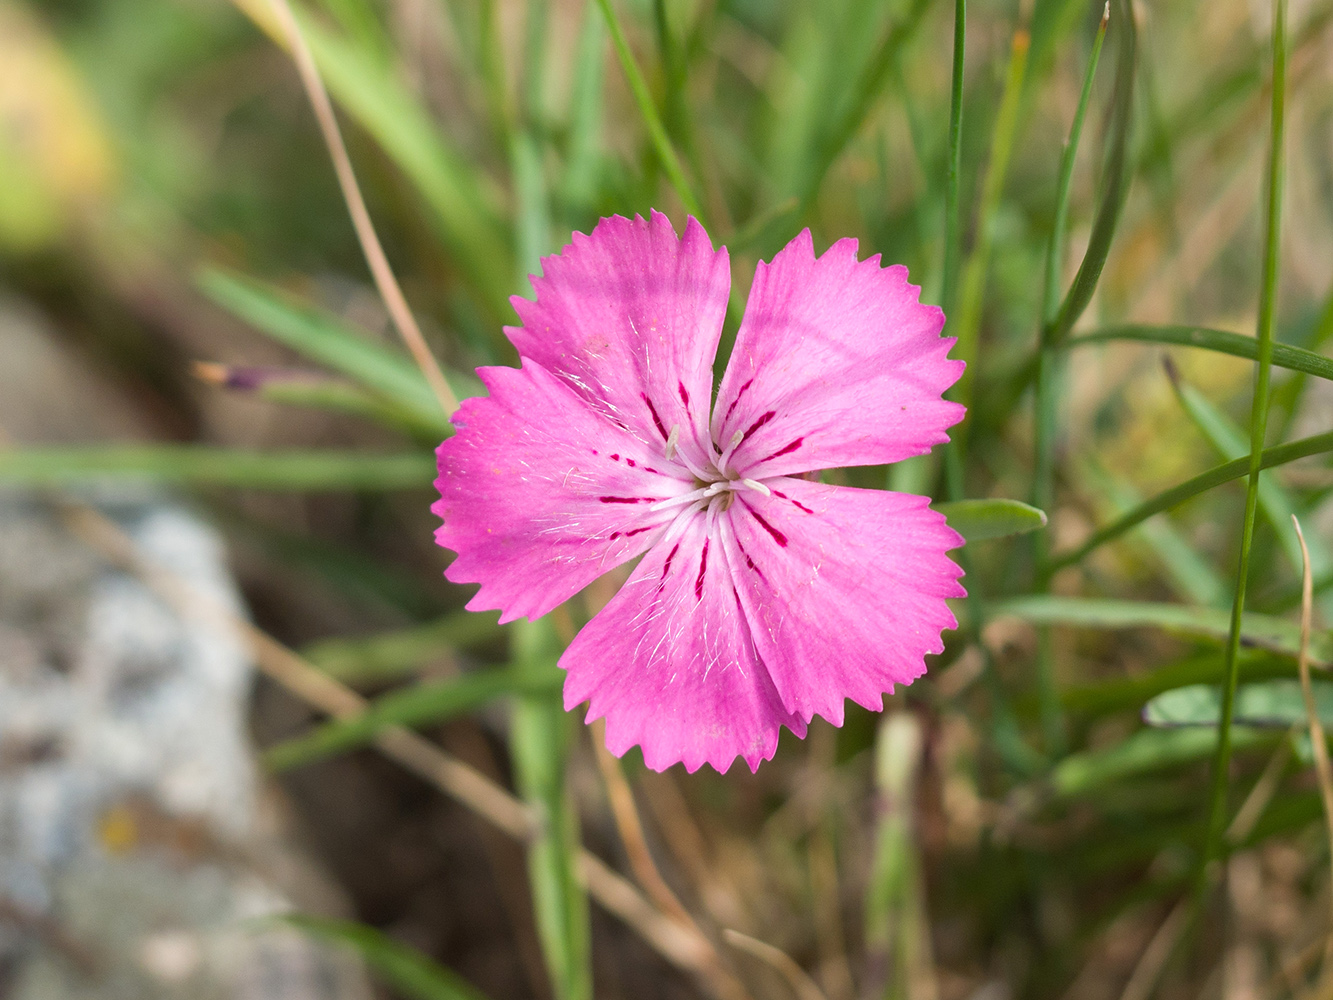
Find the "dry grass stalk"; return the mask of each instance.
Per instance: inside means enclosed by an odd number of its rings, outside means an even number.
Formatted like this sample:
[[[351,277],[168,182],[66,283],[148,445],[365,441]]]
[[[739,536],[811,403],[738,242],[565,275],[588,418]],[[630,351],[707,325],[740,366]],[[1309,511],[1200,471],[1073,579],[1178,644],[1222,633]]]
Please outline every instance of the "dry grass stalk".
[[[271,7],[283,34],[329,151],[341,190],[355,230],[380,295],[404,342],[437,398],[445,414],[450,415],[458,408],[458,402],[428,346],[387,260],[362,195],[328,95],[311,52],[302,34],[288,0],[270,0]]]

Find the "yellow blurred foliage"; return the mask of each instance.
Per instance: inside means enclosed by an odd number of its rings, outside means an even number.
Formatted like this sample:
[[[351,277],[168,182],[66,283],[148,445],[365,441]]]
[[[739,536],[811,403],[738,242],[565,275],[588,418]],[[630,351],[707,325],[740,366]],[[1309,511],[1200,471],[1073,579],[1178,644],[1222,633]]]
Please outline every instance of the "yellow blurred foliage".
[[[75,217],[103,200],[112,189],[116,172],[112,147],[83,81],[50,32],[25,7],[0,0],[0,246],[23,250],[39,249],[57,240]]]

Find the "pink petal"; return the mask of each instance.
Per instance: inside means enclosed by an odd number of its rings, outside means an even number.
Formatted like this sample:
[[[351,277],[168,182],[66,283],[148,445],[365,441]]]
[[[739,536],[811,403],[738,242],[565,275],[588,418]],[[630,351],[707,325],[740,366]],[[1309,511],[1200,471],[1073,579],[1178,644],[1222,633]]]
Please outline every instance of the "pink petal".
[[[874,711],[882,708],[882,694],[925,673],[924,654],[942,652],[941,631],[957,626],[944,598],[964,596],[959,569],[944,553],[963,543],[941,515],[929,509],[927,497],[825,485],[798,479],[768,479],[771,497],[752,491],[740,493],[728,512],[731,528],[729,558],[738,567],[737,586],[756,646],[787,710],[807,721],[817,714],[841,726],[844,697]]]
[[[920,288],[908,284],[904,266],[880,268],[878,255],[858,263],[856,240],[844,238],[816,260],[810,232],[805,230],[767,264],[758,264],[736,344],[720,389],[712,424],[715,440],[724,448],[738,432],[743,435],[730,466],[758,479],[828,468],[887,463],[924,453],[947,438],[946,429],[963,418],[964,408],[939,397],[961,374],[964,363],[945,357],[954,340],[938,336],[945,320],[939,308],[918,303]]]
[[[785,711],[766,669],[759,661],[732,582],[732,572],[715,523],[710,533],[705,514],[687,514],[650,550],[612,601],[581,630],[559,662],[568,672],[564,695],[567,710],[588,699],[588,721],[605,716],[607,745],[616,756],[641,744],[646,766],[659,771],[681,761],[691,773],[705,763],[724,773],[738,755],[753,769],[774,754],[782,724],[804,737],[805,723]]]
[[[511,300],[524,326],[505,329],[521,356],[532,358],[569,383],[593,407],[660,448],[674,426],[680,425],[681,445],[697,461],[704,457],[713,380],[712,367],[731,286],[727,250],[715,251],[701,225],[690,217],[683,238],[678,239],[668,218],[654,210],[650,219],[602,218],[589,237],[576,232],[561,254],[542,259],[544,277],[533,278],[536,302],[517,297]]]
[[[543,615],[605,572],[647,550],[675,512],[650,510],[654,501],[688,492],[693,486],[688,473],[662,462],[661,447],[646,447],[643,442],[589,407],[567,384],[530,360],[519,369],[497,367],[478,370],[491,396],[466,400],[454,418],[457,433],[437,448],[440,500],[431,508],[445,523],[436,531],[436,542],[459,553],[445,574],[453,582],[483,584],[468,606],[469,610],[502,609],[502,621]]]

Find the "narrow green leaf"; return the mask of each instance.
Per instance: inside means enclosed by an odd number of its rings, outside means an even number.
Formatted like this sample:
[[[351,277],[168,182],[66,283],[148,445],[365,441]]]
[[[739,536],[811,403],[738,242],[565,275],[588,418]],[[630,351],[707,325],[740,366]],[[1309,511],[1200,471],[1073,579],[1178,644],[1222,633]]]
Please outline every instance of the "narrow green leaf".
[[[966,40],[966,0],[955,0],[948,150],[944,197],[945,207],[944,249],[941,302],[947,316],[952,314],[955,301],[963,235],[961,227],[959,202],[962,167],[963,96]]]
[[[282,405],[328,410],[364,417],[385,427],[433,439],[439,437],[441,428],[438,415],[427,420],[418,412],[402,406],[380,394],[373,394],[360,387],[322,372],[295,369],[230,366],[209,363],[196,365],[196,374],[209,383],[230,391]]]
[[[406,353],[375,343],[326,312],[292,299],[276,288],[247,277],[213,268],[201,270],[197,280],[202,291],[219,305],[286,346],[365,385],[444,434],[451,432],[451,425],[422,374]],[[475,389],[456,376],[450,380],[462,395],[476,395]]]
[[[355,639],[342,638],[323,640],[307,646],[301,651],[304,657],[330,675],[346,682],[393,679],[409,673],[450,650],[494,641],[505,632],[497,623],[498,612],[464,612],[455,613],[421,626]]]
[[[686,210],[706,225],[706,220],[701,205],[690,184],[657,109],[642,72],[630,48],[611,4],[611,0],[597,0],[610,31],[613,44],[662,167]]]
[[[972,383],[976,366],[984,295],[988,276],[995,221],[1003,193],[1018,126],[1023,81],[1026,70],[1029,38],[1025,30],[1020,29],[1013,34],[1007,72],[991,142],[988,162],[982,183],[977,214],[975,242],[963,266],[957,306],[949,332],[958,338],[953,354],[968,365],[950,392],[950,396],[970,408]],[[965,441],[966,423],[955,432],[960,449]]]
[[[474,711],[504,695],[549,695],[559,692],[563,684],[564,672],[553,669],[539,673],[508,669],[483,671],[435,682],[428,682],[392,692],[377,699],[360,715],[325,723],[307,735],[282,742],[266,751],[264,757],[266,765],[275,772],[301,767],[332,755],[347,752],[370,743],[385,729],[392,726],[421,727]]]
[[[1047,343],[1058,344],[1063,340],[1090,302],[1109,252],[1121,211],[1128,192],[1132,175],[1128,162],[1129,134],[1133,97],[1137,42],[1134,14],[1128,0],[1117,0],[1113,19],[1118,38],[1118,54],[1110,123],[1110,150],[1105,174],[1102,181],[1102,197],[1084,256],[1073,283],[1047,333]]]
[[[1061,796],[1086,795],[1116,781],[1153,771],[1204,760],[1214,753],[1218,743],[1218,731],[1211,728],[1182,728],[1166,729],[1146,728],[1107,748],[1067,756],[1053,769],[1050,780],[1052,789]],[[1275,737],[1259,730],[1239,729],[1234,733],[1234,746],[1239,749],[1271,744]]]
[[[1281,679],[1239,686],[1236,691],[1233,720],[1235,725],[1285,729],[1306,723],[1305,707],[1299,679]],[[1222,718],[1222,687],[1212,684],[1195,684],[1166,691],[1151,699],[1143,708],[1143,721],[1154,726],[1217,726]],[[1317,712],[1324,725],[1333,725],[1333,682],[1321,681],[1313,684]]]
[[[528,844],[528,864],[539,938],[557,1000],[592,1000],[591,937],[586,893],[578,877],[579,831],[577,813],[565,784],[571,734],[570,719],[563,710],[559,689],[544,693],[524,695],[516,700],[511,735],[516,785],[540,820],[540,832]],[[549,677],[560,651],[549,617],[533,622],[521,621],[514,623],[517,669],[537,677]]]
[[[1201,432],[1223,459],[1232,460],[1245,456],[1247,452],[1245,437],[1238,427],[1193,386],[1183,380],[1173,368],[1168,368],[1173,388],[1183,408]],[[1298,576],[1303,570],[1303,556],[1299,542],[1290,524],[1297,509],[1279,482],[1269,473],[1260,473],[1258,488],[1258,500],[1260,508],[1276,533],[1278,540]],[[1321,576],[1333,566],[1328,551],[1317,535],[1312,534],[1309,543],[1311,570],[1317,576]]]
[[[992,604],[988,610],[992,616],[1011,615],[1036,624],[1053,624],[1106,629],[1152,627],[1217,640],[1225,640],[1230,630],[1230,614],[1228,610],[1151,602],[1069,597],[1050,595],[1030,595]],[[1297,625],[1280,618],[1252,613],[1244,615],[1243,634],[1246,644],[1294,656],[1299,648],[1300,629]],[[1323,632],[1312,635],[1310,651],[1313,662],[1326,665],[1333,661],[1333,635]]]
[[[1161,493],[1138,506],[1106,527],[1095,532],[1085,543],[1074,550],[1057,557],[1052,562],[1052,570],[1078,562],[1096,548],[1117,537],[1149,517],[1174,507],[1217,486],[1249,474],[1251,458],[1247,456],[1219,466]],[[1275,467],[1309,456],[1333,450],[1333,431],[1262,450],[1258,465],[1260,469]]]
[[[1095,683],[1063,689],[1060,700],[1067,710],[1091,718],[1139,707],[1158,694],[1174,688],[1200,683],[1219,684],[1224,677],[1225,667],[1222,656],[1214,651],[1165,665],[1141,674],[1117,677]],[[1258,649],[1242,650],[1241,663],[1242,677],[1246,682],[1296,677],[1296,665],[1291,658]]]
[[[1141,535],[1143,543],[1140,547],[1144,554],[1158,560],[1166,570],[1173,587],[1187,603],[1212,607],[1226,605],[1230,599],[1226,584],[1214,568],[1190,543],[1166,516],[1158,515],[1147,519],[1134,529],[1132,535]],[[1101,468],[1093,459],[1087,458],[1080,464],[1082,473],[1089,481],[1088,493],[1094,498],[1106,501],[1114,513],[1123,514],[1142,504],[1142,497],[1125,481]]]
[[[351,947],[393,988],[412,1000],[485,1000],[484,995],[459,975],[435,962],[422,953],[389,937],[377,929],[355,922],[292,914],[279,919],[322,940]]]
[[[1199,348],[1251,360],[1258,359],[1259,343],[1254,337],[1225,331],[1187,325],[1161,326],[1128,324],[1102,328],[1091,333],[1066,339],[1062,346],[1072,348],[1113,341],[1137,341]],[[1272,362],[1276,366],[1333,381],[1333,360],[1303,348],[1274,342]]]
[[[1250,453],[1248,457],[1248,477],[1233,605],[1226,654],[1227,673],[1223,689],[1217,747],[1212,774],[1208,830],[1197,879],[1200,897],[1210,883],[1207,868],[1220,855],[1226,823],[1235,694],[1239,679],[1238,655],[1242,639],[1244,609],[1260,482],[1261,454],[1266,435],[1275,326],[1283,178],[1286,69],[1286,0],[1275,0],[1273,8],[1271,105],[1269,145],[1265,190],[1265,235],[1257,327],[1258,355],[1250,422]]]
[[[428,486],[436,474],[434,458],[428,453],[372,454],[343,451],[290,451],[256,452],[197,445],[110,445],[97,447],[68,447],[0,450],[0,481],[31,486],[54,487],[105,479],[137,480],[282,490],[358,490],[381,491]]]
[[[516,217],[515,222],[518,270],[516,280],[519,287],[529,288],[529,276],[541,274],[540,257],[550,251],[552,240],[550,211],[540,147],[528,129],[515,132],[511,148],[511,160],[516,198]]]
[[[862,125],[878,98],[903,48],[916,32],[929,5],[928,0],[911,0],[911,4],[902,18],[890,28],[879,47],[852,87],[849,97],[831,119],[823,119],[827,124],[817,135],[813,162],[797,192],[803,215],[817,196],[825,176]],[[816,112],[827,114],[827,109],[820,108]]]
[[[1044,511],[1019,501],[1010,499],[971,499],[935,504],[934,509],[945,515],[949,525],[969,542],[1002,537],[1035,531],[1045,526],[1048,520]]]
[[[563,198],[572,208],[585,209],[595,200],[600,170],[600,149],[604,96],[606,27],[599,6],[594,0],[587,0],[584,6],[583,19],[573,71],[568,117],[569,121],[564,168],[560,189]]]

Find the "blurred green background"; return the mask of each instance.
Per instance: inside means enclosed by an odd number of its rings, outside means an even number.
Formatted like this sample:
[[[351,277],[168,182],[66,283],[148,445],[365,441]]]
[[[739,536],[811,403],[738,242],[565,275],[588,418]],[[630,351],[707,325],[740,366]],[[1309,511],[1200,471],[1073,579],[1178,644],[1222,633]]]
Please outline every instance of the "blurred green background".
[[[1333,534],[1329,338],[1333,331],[1333,5],[1313,0],[1291,8],[1275,337],[1295,349],[1277,358],[1267,444],[1316,440],[1264,477],[1249,576],[1242,677],[1221,867],[1203,878],[1218,697],[1188,686],[1220,683],[1241,534],[1244,479],[1196,491],[1134,527],[1090,538],[1140,503],[1249,451],[1254,340],[1261,290],[1272,40],[1269,5],[1248,0],[1115,6],[1070,177],[1066,227],[1056,225],[1061,159],[1099,31],[1101,2],[975,0],[967,7],[960,143],[949,143],[955,5],[938,0],[628,0],[610,5],[628,48],[617,50],[601,4],[559,0],[318,0],[299,9],[382,241],[427,338],[460,396],[477,391],[473,367],[517,361],[501,330],[540,259],[607,214],[696,211],[733,253],[732,333],[754,268],[808,224],[819,251],[843,235],[909,269],[927,301],[943,303],[969,368],[966,444],[893,468],[833,472],[833,480],[959,498],[1018,498],[1047,510],[1045,530],[969,544],[961,626],[926,679],[888,699],[886,720],[855,709],[841,731],[816,722],[806,743],[787,738],[759,773],[649,775],[633,750],[624,763],[663,874],[754,997],[791,995],[792,983],[718,936],[726,926],[783,948],[831,1000],[868,997],[1299,997],[1315,986],[1329,922],[1329,852],[1297,689],[1300,556],[1288,515],[1304,524],[1316,586],[1313,662],[1329,664]],[[0,0],[0,326],[41,331],[0,341],[0,479],[46,490],[109,476],[172,483],[223,527],[255,621],[351,686],[408,707],[402,716],[530,801],[577,816],[529,854],[530,885],[467,816],[363,748],[287,743],[269,755],[319,855],[351,893],[360,919],[433,956],[492,997],[591,995],[653,997],[727,994],[661,960],[606,913],[581,911],[571,852],[579,839],[619,867],[625,857],[588,737],[522,669],[549,661],[614,580],[527,632],[461,613],[468,589],[445,584],[430,511],[433,448],[449,425],[399,343],[369,276],[317,127],[266,0]],[[257,691],[253,732],[264,747],[306,733],[317,717],[271,685]],[[464,713],[439,690],[489,672],[501,678]],[[1072,284],[1074,348],[1043,336]],[[432,995],[390,975],[404,995]]]

